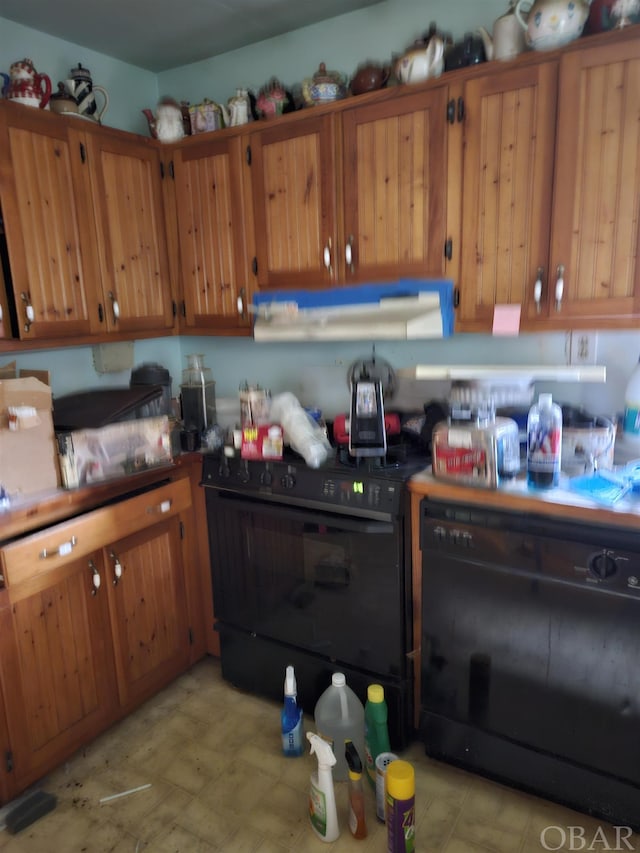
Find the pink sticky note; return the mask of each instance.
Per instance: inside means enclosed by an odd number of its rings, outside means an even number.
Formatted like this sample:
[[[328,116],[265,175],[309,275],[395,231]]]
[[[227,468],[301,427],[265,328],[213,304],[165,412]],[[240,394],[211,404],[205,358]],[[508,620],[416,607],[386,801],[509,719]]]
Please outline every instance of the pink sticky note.
[[[510,305],[504,304],[502,305],[496,305],[494,309],[493,326],[492,331],[493,335],[518,335],[520,326],[521,305]]]

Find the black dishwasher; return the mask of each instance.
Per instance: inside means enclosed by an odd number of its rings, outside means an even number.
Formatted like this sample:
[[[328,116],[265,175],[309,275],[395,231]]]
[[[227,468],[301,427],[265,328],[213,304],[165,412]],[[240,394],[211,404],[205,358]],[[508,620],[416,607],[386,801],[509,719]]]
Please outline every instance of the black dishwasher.
[[[422,598],[421,735],[427,754],[614,823],[640,829],[640,534],[632,531],[424,499],[421,504]]]

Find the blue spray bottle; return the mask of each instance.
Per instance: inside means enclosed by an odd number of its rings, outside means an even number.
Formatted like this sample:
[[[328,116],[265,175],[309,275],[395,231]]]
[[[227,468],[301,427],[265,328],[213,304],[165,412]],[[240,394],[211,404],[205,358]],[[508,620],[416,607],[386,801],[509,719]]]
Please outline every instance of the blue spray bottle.
[[[297,703],[297,688],[294,670],[294,666],[287,666],[284,687],[284,706],[281,713],[282,746],[284,755],[291,757],[303,755],[303,712]]]

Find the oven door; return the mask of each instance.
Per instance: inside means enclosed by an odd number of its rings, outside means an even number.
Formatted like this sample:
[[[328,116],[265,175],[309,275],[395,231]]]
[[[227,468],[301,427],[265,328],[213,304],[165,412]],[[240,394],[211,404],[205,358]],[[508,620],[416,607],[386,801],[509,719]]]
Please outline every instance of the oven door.
[[[406,576],[402,524],[396,519],[386,521],[368,520],[256,500],[213,488],[206,489],[212,575],[216,619],[222,624],[378,674],[406,678],[410,590]]]

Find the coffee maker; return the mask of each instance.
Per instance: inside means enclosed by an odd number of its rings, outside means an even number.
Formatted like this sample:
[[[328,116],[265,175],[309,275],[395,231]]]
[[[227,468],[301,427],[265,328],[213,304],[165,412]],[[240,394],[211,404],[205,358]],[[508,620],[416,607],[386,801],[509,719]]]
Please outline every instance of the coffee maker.
[[[354,363],[349,371],[350,387],[350,398],[349,454],[355,457],[377,457],[386,455],[387,441],[384,407],[383,374],[392,385],[392,370],[385,362],[376,365],[375,354],[373,359]]]

